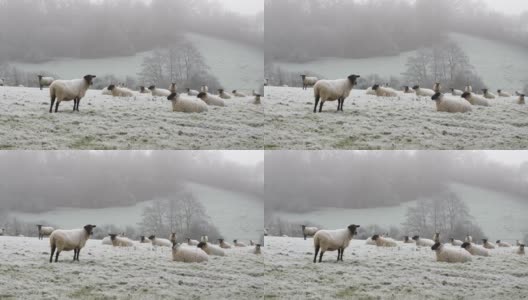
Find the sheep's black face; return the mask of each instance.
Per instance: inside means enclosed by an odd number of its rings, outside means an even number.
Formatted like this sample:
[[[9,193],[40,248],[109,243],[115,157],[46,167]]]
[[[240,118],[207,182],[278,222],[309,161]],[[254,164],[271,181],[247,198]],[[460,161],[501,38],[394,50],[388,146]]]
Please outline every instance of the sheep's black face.
[[[90,85],[92,85],[94,77],[95,78],[97,77],[94,75],[86,75],[85,77],[84,75],[84,80]]]
[[[202,249],[205,248],[206,244],[205,242],[200,242],[197,246],[197,247]]]
[[[349,225],[348,228],[352,235],[355,235],[357,233],[356,230],[356,229],[360,227],[360,225],[356,225],[352,224],[353,225]]]
[[[441,100],[442,96],[442,94],[438,92],[439,93],[435,93],[432,97],[431,99],[434,101]]]
[[[306,78],[306,75],[300,75],[303,80]]]
[[[85,227],[84,225],[84,229],[90,236],[93,232],[93,228],[97,227],[95,226],[97,225],[86,225]]]
[[[152,235],[148,237],[150,240],[154,240],[155,239],[155,235]]]
[[[111,84],[113,85],[109,85],[107,89],[111,91],[114,89],[115,89],[115,85]]]
[[[502,241],[499,240],[497,240],[496,243],[498,244]]]
[[[166,98],[170,101],[171,101],[175,99],[177,95],[177,93],[172,93]]]
[[[306,227],[306,225],[301,225],[302,229],[304,230]]]
[[[44,77],[42,75],[38,75],[39,80],[40,80]]]
[[[379,239],[379,235],[375,234],[377,235],[372,236],[372,240],[374,240],[375,241]]]
[[[464,242],[461,246],[462,248],[467,249],[470,245],[470,243],[468,242]]]
[[[419,85],[415,85],[413,88],[414,90],[418,90],[420,88]]]
[[[431,247],[432,250],[436,250],[440,247],[441,243],[437,242]]]
[[[111,240],[115,240],[115,239],[117,235],[115,234],[109,234],[109,235],[111,238]]]
[[[416,241],[417,239],[418,241],[419,237],[418,235],[414,236],[411,238]]]
[[[482,240],[484,244],[488,242],[488,240],[486,239],[482,239]]]
[[[358,78],[360,78],[360,76],[358,75],[351,75],[349,76],[348,77],[349,81],[354,85],[355,85]]]
[[[154,90],[155,88],[155,87],[153,84],[151,87],[150,85],[148,89],[150,90]]]
[[[372,89],[373,90],[378,90],[379,89],[379,85],[377,84],[373,86]]]
[[[238,240],[233,240],[233,244],[234,242],[236,245],[237,241]]]
[[[223,89],[219,89],[218,91],[220,94],[224,93],[224,90]]]
[[[409,237],[407,236],[405,236],[404,239],[404,241],[409,241]]]
[[[237,93],[237,90],[233,90],[232,93],[235,94]]]
[[[502,90],[497,90],[498,93],[501,93]]]
[[[145,236],[140,236],[140,241],[143,242],[145,241]]]
[[[472,94],[468,92],[464,92],[461,97],[465,99],[468,99],[471,95]]]
[[[197,97],[203,99],[201,98],[205,98],[207,94],[204,92],[200,92],[197,96]]]
[[[488,89],[482,89],[483,94],[484,93],[488,93]]]
[[[42,227],[42,225],[35,225],[37,226],[40,231]]]

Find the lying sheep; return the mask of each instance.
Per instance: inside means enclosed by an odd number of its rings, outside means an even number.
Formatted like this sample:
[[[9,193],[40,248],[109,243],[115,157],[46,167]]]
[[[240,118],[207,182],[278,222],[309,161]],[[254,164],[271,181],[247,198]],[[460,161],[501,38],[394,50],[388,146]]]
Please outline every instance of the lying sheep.
[[[314,263],[316,263],[316,259],[320,250],[319,263],[321,263],[324,252],[329,251],[338,251],[338,256],[337,261],[343,261],[343,255],[344,251],[349,245],[353,237],[357,234],[357,229],[361,226],[353,224],[344,229],[332,230],[319,230],[314,236],[314,246],[315,248]]]
[[[424,247],[432,247],[435,243],[433,240],[420,238],[418,235],[414,235],[412,239],[414,240],[417,246]]]
[[[376,246],[376,243],[373,239],[372,241],[372,237],[368,237],[365,243],[367,245],[371,245]]]
[[[191,88],[186,88],[186,91],[189,96],[196,96],[200,93],[198,91],[190,89]]]
[[[144,244],[145,243],[151,243],[151,241],[144,236],[140,236],[140,243]]]
[[[464,92],[462,96],[461,97],[466,100],[472,105],[477,106],[489,106],[489,102],[486,99],[475,94],[474,93]]]
[[[113,97],[131,97],[133,96],[133,92],[130,90],[126,88],[122,87],[118,87],[112,84],[113,85],[108,86],[108,89],[111,93]]]
[[[372,236],[372,240],[376,243],[376,246],[381,247],[396,247],[397,245],[396,241],[392,240],[394,239],[382,237],[376,234],[377,235]]]
[[[173,103],[172,104],[173,112],[196,113],[200,113],[207,112],[208,110],[207,104],[203,101],[197,98],[185,98],[177,93],[173,93],[166,98]]]
[[[199,248],[194,248],[184,247],[180,244],[175,244],[172,249],[172,253],[173,261],[189,263],[197,263],[204,262],[208,261],[208,256],[206,252]]]
[[[452,248],[444,247],[444,245],[439,242],[437,242],[430,248],[436,252],[436,257],[438,262],[461,263],[468,262],[472,260],[471,254],[466,251],[466,250],[458,248]]]
[[[201,242],[196,246],[201,249],[206,253],[211,256],[225,256],[225,253],[223,249],[215,245],[205,242]]]
[[[261,246],[260,244],[256,244],[254,249],[252,249],[252,253],[258,255],[262,254],[261,253]]]
[[[520,94],[519,97],[518,101],[516,102],[520,105],[525,105],[525,96],[524,94]]]
[[[460,90],[452,88],[451,89],[451,94],[454,96],[462,96],[462,95],[464,92]]]
[[[471,112],[472,110],[471,104],[466,101],[461,99],[449,98],[440,93],[437,93],[430,98],[436,102],[436,107],[438,112],[459,113],[464,113]]]
[[[245,243],[241,242],[240,242],[236,239],[232,241],[234,242],[233,243],[235,247],[247,247],[247,245]]]
[[[486,89],[482,89],[482,93],[483,91],[484,98],[489,99],[496,99],[496,95],[495,95],[492,93],[488,91],[490,90]]]
[[[231,99],[233,96],[228,93],[223,90],[225,89],[218,89],[219,95],[220,98],[225,99]]]
[[[192,240],[194,239],[187,238],[187,244],[190,246],[196,246],[200,243],[196,240]]]
[[[405,236],[403,242],[404,243],[408,244],[409,243],[416,243],[411,239],[408,237],[410,236]]]
[[[56,230],[51,234],[49,239],[51,248],[50,263],[54,262],[53,261],[53,256],[56,251],[55,262],[58,262],[58,258],[61,251],[74,251],[74,261],[79,261],[80,250],[85,246],[86,242],[91,236],[96,225],[86,225],[83,229],[65,230]]]
[[[171,247],[173,246],[172,242],[167,239],[157,238],[156,239],[155,235],[151,235],[150,237],[149,235],[149,241],[150,239],[153,246],[167,247]]]
[[[93,84],[93,79],[97,77],[94,75],[86,75],[83,79],[65,80],[56,80],[50,85],[49,89],[50,91],[51,103],[49,112],[52,113],[53,104],[57,101],[55,109],[55,112],[58,112],[58,108],[61,101],[74,101],[74,107],[73,111],[79,111],[79,107],[80,101],[85,95],[88,88]]]
[[[304,238],[305,241],[307,237],[313,237],[315,234],[319,229],[316,227],[306,227],[306,225],[301,225]]]
[[[345,99],[349,96],[352,89],[357,83],[357,79],[361,77],[358,75],[350,75],[347,79],[329,80],[319,80],[314,86],[315,105],[314,109],[314,113],[316,113],[317,106],[320,100],[321,101],[319,109],[319,112],[322,112],[322,107],[326,101],[338,101],[338,106],[337,111],[343,111],[343,106]]]
[[[219,246],[224,249],[229,249],[233,247],[228,243],[223,240],[225,239],[218,239],[219,243]]]
[[[303,90],[305,90],[309,87],[313,86],[318,82],[318,78],[316,77],[308,77],[305,75],[301,75],[302,82],[303,86]]]
[[[133,246],[133,242],[129,239],[125,237],[121,236],[119,236],[116,234],[109,234],[112,244],[115,247],[131,247]]]
[[[223,107],[226,105],[225,104],[224,100],[217,96],[209,94],[205,92],[202,92],[196,97],[200,99],[208,105],[211,106],[218,106]]]
[[[489,239],[482,239],[483,243],[483,247],[487,249],[495,249],[495,246],[491,243],[487,240]]]
[[[472,243],[466,242],[464,242],[461,247],[468,251],[471,255],[476,256],[489,256],[489,254],[488,250],[478,245]]]
[[[102,95],[107,95],[112,96],[112,92],[107,88],[109,87],[106,87],[102,89]]]
[[[520,255],[525,255],[525,246],[524,244],[520,244],[518,249],[517,249],[516,253]]]
[[[49,86],[53,83],[54,79],[53,77],[45,77],[42,75],[38,75],[39,81],[40,90],[42,90],[44,86]]]
[[[408,86],[404,86],[404,88],[403,92],[406,94],[415,94],[415,91]]]
[[[419,87],[421,86],[417,85],[413,87],[413,90],[415,90],[417,96],[422,97],[431,97],[435,95],[436,94],[434,90],[422,88]]]
[[[42,240],[44,236],[50,236],[54,229],[53,227],[46,227],[42,225],[36,225],[38,229],[38,239]]]
[[[153,85],[148,88],[151,92],[152,96],[157,97],[167,97],[171,95],[171,93],[169,90],[163,89],[159,89],[154,86],[156,85]]]
[[[247,97],[247,95],[243,93],[236,90],[233,90],[232,93],[235,97]]]
[[[144,86],[140,86],[140,91],[138,91],[142,94],[149,94],[151,93],[150,90],[146,89]]]
[[[397,92],[394,89],[386,87],[382,87],[377,84],[372,87],[373,90],[376,94],[376,96],[381,97],[395,97],[397,96]]]
[[[512,245],[506,242],[502,242],[501,240],[497,240],[496,243],[498,247],[512,247]]]
[[[256,94],[255,97],[254,101],[252,103],[256,105],[260,105],[261,103],[261,96],[260,94]]]
[[[113,244],[110,236],[106,236],[108,237],[104,237],[101,242],[102,242],[103,245],[108,245],[112,246]]]
[[[455,240],[454,238],[450,238],[450,243],[454,246],[460,246],[464,243],[460,240]]]
[[[497,89],[498,96],[501,97],[512,97],[512,95],[511,94],[500,89],[498,91]]]

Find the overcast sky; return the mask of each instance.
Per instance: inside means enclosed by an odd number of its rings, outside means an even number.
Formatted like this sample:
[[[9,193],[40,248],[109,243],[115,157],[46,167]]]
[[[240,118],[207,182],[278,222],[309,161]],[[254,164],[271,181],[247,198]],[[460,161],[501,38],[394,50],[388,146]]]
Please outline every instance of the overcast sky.
[[[264,0],[221,0],[220,2],[229,10],[239,12],[246,15],[251,14],[256,14],[264,10]]]
[[[520,14],[524,11],[528,11],[528,1],[526,0],[483,0],[489,7],[496,11],[497,11],[509,14]]]

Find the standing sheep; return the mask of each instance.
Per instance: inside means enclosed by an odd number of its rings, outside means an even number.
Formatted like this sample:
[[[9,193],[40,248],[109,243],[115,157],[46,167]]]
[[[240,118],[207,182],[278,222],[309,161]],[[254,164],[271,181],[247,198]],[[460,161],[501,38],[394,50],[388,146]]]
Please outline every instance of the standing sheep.
[[[260,105],[261,103],[261,96],[260,94],[256,94],[255,97],[254,101],[252,103],[256,105]]]
[[[422,88],[419,87],[421,86],[417,85],[412,88],[415,90],[417,96],[424,97],[431,97],[435,95],[436,94],[434,90]]]
[[[44,236],[50,236],[54,229],[53,227],[45,227],[42,225],[36,225],[38,229],[38,237],[40,240],[43,239]]]
[[[223,240],[225,239],[218,239],[219,243],[219,246],[224,249],[228,249],[232,248],[231,244],[228,243]]]
[[[501,240],[497,240],[496,243],[498,247],[512,247],[512,245],[506,242],[502,242]]]
[[[53,257],[56,251],[55,262],[58,262],[58,258],[61,251],[74,251],[74,261],[79,261],[80,250],[85,246],[86,242],[91,236],[96,225],[86,225],[83,229],[65,230],[56,230],[51,234],[49,239],[51,248],[50,263],[54,262],[53,261]]]
[[[343,111],[343,106],[345,99],[349,96],[352,89],[357,83],[357,79],[361,77],[358,75],[350,75],[347,79],[329,80],[320,80],[314,85],[315,105],[314,109],[314,113],[316,113],[318,103],[321,101],[319,109],[319,112],[322,112],[322,107],[326,101],[338,101],[338,107],[337,111]]]
[[[372,236],[372,240],[376,243],[376,246],[381,247],[396,247],[397,245],[396,241],[392,240],[394,239],[382,237],[376,234],[377,235]]]
[[[54,79],[53,77],[43,77],[43,75],[38,75],[40,90],[42,90],[44,86],[49,86],[53,83]]]
[[[211,106],[218,106],[223,107],[226,105],[225,104],[224,100],[217,96],[209,94],[205,92],[202,92],[196,97],[200,99],[208,105]]]
[[[215,245],[210,244],[206,242],[201,242],[196,246],[201,249],[206,253],[211,256],[225,256],[225,253],[223,249]]]
[[[228,93],[223,90],[225,89],[218,89],[219,95],[220,98],[225,99],[231,99],[233,96]]]
[[[197,263],[204,262],[208,261],[208,256],[206,252],[199,248],[194,248],[184,247],[180,244],[175,244],[172,249],[172,253],[173,261],[189,263]]]
[[[512,95],[511,94],[500,89],[498,91],[497,89],[498,96],[501,97],[512,97]]]
[[[252,253],[256,255],[260,255],[261,253],[261,246],[260,244],[256,244],[254,249],[251,250]]]
[[[1,78],[0,79],[0,86],[4,86],[5,82],[5,79]]]
[[[319,229],[316,227],[306,227],[306,225],[301,225],[304,238],[305,241],[307,237],[312,237],[316,234]]]
[[[438,112],[459,113],[464,113],[471,112],[472,108],[470,104],[466,101],[461,99],[447,98],[442,93],[437,93],[430,98],[436,102],[436,107]]]
[[[315,253],[313,262],[316,263],[317,256],[320,250],[319,263],[321,263],[324,252],[329,251],[333,251],[337,250],[338,254],[337,261],[343,261],[343,255],[344,251],[349,245],[351,240],[357,233],[356,229],[361,226],[353,224],[344,229],[332,230],[319,230],[314,236],[314,241]]]
[[[177,93],[173,93],[166,98],[173,103],[172,104],[173,112],[196,113],[200,113],[207,112],[208,110],[207,104],[203,101],[199,99],[195,98],[185,98]]]
[[[417,234],[415,237],[414,235],[412,239],[416,242],[417,247],[418,246],[423,247],[432,247],[435,243],[433,240],[420,238]]]
[[[52,113],[53,104],[57,101],[55,111],[57,114],[60,102],[65,101],[74,101],[74,107],[73,111],[79,111],[79,107],[80,101],[85,95],[88,88],[93,84],[93,79],[97,77],[94,75],[86,75],[83,79],[65,80],[56,80],[50,85],[49,89],[50,91],[51,103],[49,112]]]
[[[301,75],[302,82],[303,86],[303,90],[305,90],[309,87],[313,86],[318,82],[318,78],[316,77],[307,77],[307,75],[303,75],[305,74]]]
[[[495,249],[495,246],[491,243],[487,240],[489,239],[482,239],[483,243],[483,247],[487,249]]]
[[[438,262],[461,263],[468,262],[472,260],[471,254],[466,251],[466,250],[458,248],[450,248],[444,247],[444,245],[439,242],[437,242],[430,248],[436,252],[436,257]]]
[[[489,256],[489,254],[488,250],[478,245],[467,242],[464,242],[461,247],[467,250],[471,255],[476,256]]]
[[[525,246],[524,244],[520,244],[518,249],[516,250],[516,254],[521,255],[525,255]]]
[[[151,92],[152,96],[157,97],[167,97],[171,95],[171,93],[169,90],[163,89],[159,89],[154,86],[156,85],[153,85],[148,88]]]

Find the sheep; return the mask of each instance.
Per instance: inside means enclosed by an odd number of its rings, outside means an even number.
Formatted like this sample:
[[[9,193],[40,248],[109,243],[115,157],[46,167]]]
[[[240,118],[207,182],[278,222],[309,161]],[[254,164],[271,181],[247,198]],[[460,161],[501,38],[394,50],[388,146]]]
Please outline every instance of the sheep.
[[[204,242],[208,242],[208,236],[201,236],[200,241]]]
[[[525,246],[524,244],[520,244],[518,249],[516,250],[516,254],[521,255],[525,255]]]
[[[74,261],[79,261],[80,250],[85,246],[86,242],[91,236],[96,225],[92,225],[88,224],[83,229],[65,230],[56,230],[50,235],[49,239],[51,248],[50,263],[54,262],[53,261],[53,257],[56,251],[55,262],[57,263],[60,252],[65,251],[69,251],[74,250]]]
[[[264,82],[264,86],[268,86],[269,84],[269,80],[267,77]]]
[[[0,228],[0,236],[3,236],[5,233],[5,229],[4,228]]]
[[[199,99],[195,98],[185,98],[177,93],[173,93],[166,98],[173,103],[172,104],[173,112],[196,113],[200,113],[207,112],[208,110],[207,104],[203,101]]]
[[[186,88],[186,91],[189,96],[196,96],[200,93],[198,91],[190,89],[191,88]]]
[[[496,241],[497,247],[512,247],[512,245],[506,242],[502,242],[501,240],[498,240]]]
[[[307,77],[307,76],[303,74],[304,75],[300,75],[302,80],[303,88],[303,90],[306,90],[308,87],[313,86],[318,82],[318,78],[316,77]]]
[[[268,236],[268,229],[266,228],[264,228],[264,236]]]
[[[436,94],[434,90],[422,88],[419,87],[421,86],[417,85],[413,87],[413,90],[415,90],[417,96],[426,97],[431,97]]]
[[[233,90],[232,93],[235,97],[240,97],[238,98],[246,97],[248,96],[244,93],[240,92],[236,90]]]
[[[50,91],[51,103],[49,112],[52,113],[53,104],[57,101],[55,109],[55,113],[57,113],[60,102],[65,101],[74,101],[74,107],[73,111],[79,111],[79,105],[80,101],[85,95],[88,88],[93,84],[93,79],[97,77],[94,75],[86,75],[83,79],[65,80],[56,80],[50,85],[49,89]]]
[[[472,93],[473,91],[472,87],[471,85],[467,85],[464,90],[464,92]]]
[[[171,95],[171,93],[169,90],[163,89],[159,89],[154,86],[156,85],[153,85],[148,88],[151,92],[152,96],[157,97],[167,97]]]
[[[482,93],[483,91],[484,98],[489,99],[496,99],[496,95],[495,95],[492,93],[488,91],[490,90],[486,89],[482,89]]]
[[[251,250],[252,253],[256,255],[260,255],[261,253],[261,244],[256,244],[254,249]]]
[[[461,97],[466,100],[472,105],[477,106],[490,106],[488,101],[484,98],[478,95],[472,93],[466,92],[465,91]]]
[[[460,240],[457,240],[453,238],[450,238],[450,243],[454,246],[460,246],[464,243]]]
[[[412,239],[409,238],[409,236],[405,236],[403,242],[404,243],[406,244],[415,243]]]
[[[140,236],[140,243],[144,244],[145,243],[151,243],[151,241],[144,236]]]
[[[365,243],[367,245],[371,245],[376,246],[376,243],[373,239],[372,241],[372,237],[368,237]]]
[[[376,96],[381,97],[395,97],[397,96],[397,92],[391,88],[385,87],[381,87],[377,84],[373,86],[372,89],[376,94]]]
[[[250,242],[250,246],[252,246],[256,245],[254,241],[252,240],[248,241]]]
[[[489,254],[488,250],[478,245],[469,242],[465,242],[460,246],[463,248],[467,250],[471,255],[476,256],[489,256]]]
[[[436,93],[442,92],[441,91],[441,84],[438,82],[436,82],[433,87],[433,91]]]
[[[437,242],[430,248],[436,252],[436,258],[437,262],[460,263],[468,262],[472,260],[471,254],[466,251],[466,250],[458,248],[452,248],[444,247],[444,245],[439,242]]]
[[[205,92],[201,92],[197,97],[198,98],[205,102],[207,105],[212,106],[218,106],[223,107],[226,105],[225,104],[224,100],[217,96],[209,94]]]
[[[403,92],[406,94],[415,94],[415,91],[408,86],[404,86],[404,88]]]
[[[482,239],[483,243],[483,247],[487,249],[495,249],[495,246],[491,243],[488,242],[488,239]]]
[[[107,95],[112,96],[112,92],[107,88],[109,87],[106,87],[102,89],[102,93],[101,94],[103,95]]]
[[[392,240],[394,239],[382,237],[376,234],[377,235],[372,236],[372,240],[376,243],[376,246],[381,247],[396,247],[397,245],[396,241]]]
[[[436,107],[438,112],[459,113],[464,113],[471,112],[472,110],[471,104],[464,100],[460,99],[452,98],[446,98],[442,93],[437,93],[430,98],[436,102]]]
[[[260,94],[256,94],[253,102],[252,103],[256,105],[260,105],[261,103],[261,96]]]
[[[117,236],[117,234],[109,234],[111,241],[112,245],[115,247],[131,247],[133,246],[133,242],[129,239],[125,237],[121,236]]]
[[[313,262],[316,263],[316,259],[320,250],[319,263],[321,263],[324,252],[329,251],[333,251],[337,250],[338,254],[337,261],[343,261],[343,256],[344,250],[348,247],[351,240],[357,233],[356,229],[361,226],[353,224],[344,229],[332,230],[319,230],[314,236],[314,241],[315,253]]]
[[[108,245],[112,246],[112,244],[113,246],[112,241],[110,236],[106,236],[108,237],[104,237],[101,241],[102,244],[104,245]]]
[[[319,229],[316,227],[306,227],[306,225],[301,225],[302,230],[304,238],[305,241],[307,237],[313,237],[315,234]]]
[[[38,229],[38,238],[39,240],[43,239],[44,236],[50,236],[54,229],[53,227],[45,227],[42,225],[36,225]]]
[[[172,232],[169,237],[169,239],[173,245],[176,243],[176,233]]]
[[[155,235],[152,235],[147,238],[152,241],[151,242],[153,246],[167,247],[171,247],[173,246],[172,242],[166,239],[158,238],[155,237]]]
[[[511,94],[500,89],[496,91],[498,92],[497,93],[499,97],[512,97],[512,95]]]
[[[200,248],[194,248],[184,247],[180,244],[174,244],[172,249],[172,253],[173,261],[189,263],[199,263],[208,261],[208,257],[207,253]]]
[[[219,243],[219,245],[221,248],[228,249],[232,248],[231,244],[228,243],[223,240],[225,239],[218,239]]]
[[[199,243],[198,243],[197,247],[201,249],[207,254],[211,256],[225,256],[225,253],[223,249],[218,246],[205,242],[201,242]]]
[[[149,90],[143,86],[140,86],[140,94],[149,94],[151,93],[150,90]]]
[[[411,238],[416,242],[417,247],[418,246],[423,247],[432,247],[435,243],[433,240],[420,238],[418,235],[416,235]]]
[[[5,82],[5,79],[1,78],[0,79],[0,86],[4,86]]]
[[[133,96],[133,92],[130,90],[126,88],[122,87],[118,87],[112,84],[113,85],[108,86],[108,89],[111,93],[113,97],[131,97]]]
[[[465,242],[472,243],[473,241],[472,236],[468,234],[465,238],[464,241]]]
[[[245,243],[241,242],[240,242],[236,239],[232,241],[234,242],[233,243],[235,247],[247,247],[247,245]]]
[[[228,93],[223,90],[225,89],[218,89],[219,95],[220,98],[225,99],[231,99],[233,96]]]
[[[517,104],[521,105],[525,105],[525,96],[524,94],[520,94],[519,97],[518,102],[517,100]]]
[[[454,96],[462,96],[463,92],[463,91],[457,89],[451,88],[451,94]]]
[[[171,83],[170,87],[169,89],[171,93],[176,93],[177,89],[177,87],[176,83]]]
[[[209,91],[208,86],[204,85],[202,85],[200,89],[200,92],[208,93]]]
[[[196,246],[200,243],[196,240],[192,240],[194,239],[187,238],[187,244],[190,246]]]
[[[43,75],[38,75],[39,81],[40,90],[42,90],[44,86],[50,86],[53,82],[55,79],[52,77],[43,77]]]
[[[322,107],[326,101],[338,101],[338,107],[337,111],[343,111],[343,106],[345,99],[349,96],[352,89],[357,83],[357,79],[361,77],[358,75],[349,75],[347,79],[329,80],[320,80],[314,85],[315,105],[314,109],[314,113],[316,113],[317,106],[320,100],[321,101],[319,109],[319,112],[322,112]]]

